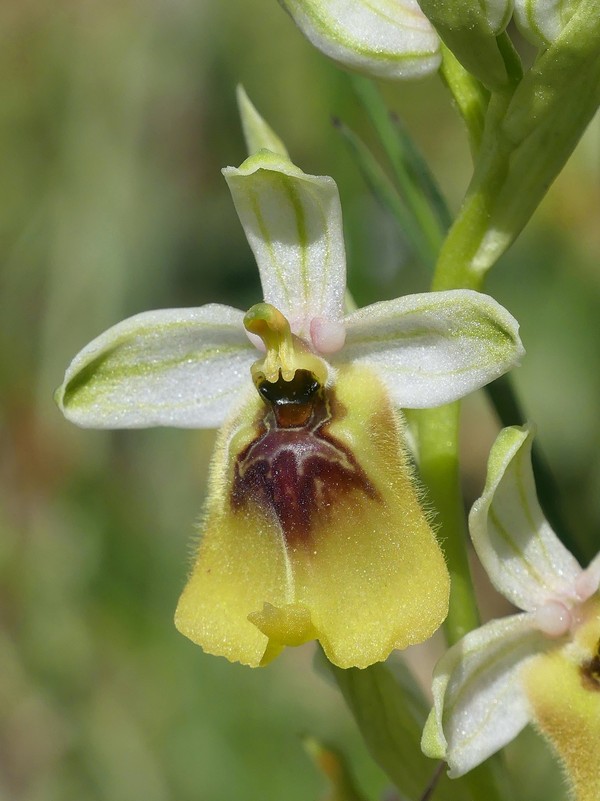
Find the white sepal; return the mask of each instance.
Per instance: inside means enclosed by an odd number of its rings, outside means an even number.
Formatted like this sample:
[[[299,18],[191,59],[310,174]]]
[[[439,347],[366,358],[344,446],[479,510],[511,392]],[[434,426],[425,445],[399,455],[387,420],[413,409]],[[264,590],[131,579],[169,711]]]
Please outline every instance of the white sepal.
[[[533,620],[529,614],[520,614],[493,621],[469,633],[443,656],[435,669],[432,689],[434,698],[434,706],[427,721],[423,735],[422,749],[429,757],[446,759],[451,777],[461,776],[486,759],[515,737],[530,720],[530,709],[519,680],[519,672],[529,659],[541,652],[547,643],[541,633],[532,628]]]
[[[337,187],[332,177],[307,175],[287,159],[269,151],[263,150],[248,159],[238,168],[227,167],[223,172],[231,191],[239,217],[258,264],[265,301],[276,307],[289,321],[293,332],[310,341],[310,322],[316,317],[337,323],[342,318],[345,287],[345,253],[340,202]]]
[[[488,383],[517,364],[524,351],[518,333],[518,323],[508,312],[489,296],[469,290],[453,290],[445,292],[423,293],[374,304],[351,313],[346,317],[346,344],[343,351],[344,360],[362,363],[376,370],[386,385],[395,403],[402,408],[429,408],[453,401]]]
[[[194,309],[173,309],[145,312],[127,319],[109,329],[91,342],[74,358],[56,395],[58,405],[69,420],[83,427],[104,428],[127,428],[163,426],[199,428],[220,426],[248,386],[250,366],[259,355],[245,336],[242,312],[227,306],[213,304]]]
[[[414,78],[434,72],[441,62],[439,37],[415,0],[306,0],[279,0],[309,41],[325,54],[345,67],[374,76],[392,79]]]
[[[531,463],[531,450],[534,432],[529,428],[509,427],[500,433],[490,453],[486,485],[482,496],[474,504],[469,517],[469,528],[476,551],[494,586],[509,600],[521,609],[532,612],[548,602],[577,600],[575,593],[575,581],[581,572],[579,564],[553,532],[538,503]]]

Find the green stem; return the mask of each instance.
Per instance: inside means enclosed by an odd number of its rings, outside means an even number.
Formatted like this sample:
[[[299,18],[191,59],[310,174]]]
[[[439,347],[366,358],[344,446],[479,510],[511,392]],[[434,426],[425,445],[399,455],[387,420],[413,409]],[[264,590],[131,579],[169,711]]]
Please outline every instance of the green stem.
[[[459,403],[421,411],[419,421],[420,468],[442,525],[445,552],[452,581],[449,615],[445,625],[448,640],[452,643],[479,624],[466,550],[467,540],[465,514],[460,486],[458,446],[459,424]],[[482,153],[463,207],[441,250],[432,283],[433,291],[460,288],[480,289],[483,275],[473,270],[471,253],[478,247],[486,232],[486,209],[491,201],[492,188],[506,167],[501,153],[486,140],[493,139],[494,124],[506,103],[494,96],[490,103],[482,144]]]
[[[442,525],[444,550],[451,579],[450,607],[445,629],[450,644],[455,643],[468,632],[480,624],[471,581],[466,548],[467,536],[464,509],[460,484],[458,452],[459,403],[448,405],[423,411],[419,418],[420,471]]]
[[[406,216],[411,210],[418,225],[436,219],[438,225],[431,225],[426,235],[431,249],[419,249],[423,239],[411,244],[425,264],[431,263],[432,252],[437,259],[442,244],[441,231],[450,227],[451,215],[427,165],[407,134],[400,129],[389,111],[375,83],[361,76],[350,76],[353,88],[368,114],[394,170],[397,183],[403,190],[407,185],[410,191],[401,198],[376,161],[358,138],[340,122],[339,127],[355,152],[368,184],[374,193],[396,218],[402,231],[409,233],[414,230]],[[533,464],[540,501],[548,520],[561,539],[579,559],[585,561],[579,546],[569,531],[560,508],[558,488],[537,441],[533,447]],[[485,388],[503,426],[522,425],[527,422],[509,376],[504,375]],[[507,35],[503,33],[497,39],[512,85],[516,84],[523,75],[520,59]],[[455,85],[475,89],[482,106],[488,104],[489,94],[456,60],[449,50],[445,60],[453,59],[457,77]],[[443,268],[448,287],[465,286],[481,289],[480,275],[470,275],[463,269],[463,275],[449,275],[449,270]],[[495,97],[489,112],[497,118],[504,110],[507,99]],[[424,204],[430,206],[430,212],[424,215],[418,211]],[[437,288],[444,288],[438,267]],[[420,200],[416,205],[412,200],[416,195]]]
[[[467,556],[467,527],[460,483],[459,460],[459,402],[447,406],[421,411],[419,422],[420,469],[439,518],[447,562],[451,577],[450,607],[445,629],[449,643],[453,644],[480,623]],[[512,94],[508,92],[491,96],[487,111],[485,127],[478,143],[480,150],[473,178],[463,206],[441,250],[432,284],[434,290],[461,288],[481,289],[485,271],[477,269],[476,254],[484,244],[496,186],[501,185],[508,168],[508,153],[498,140],[497,124],[503,115]],[[491,801],[507,801],[515,798],[508,786],[508,775],[497,759],[484,762],[468,778],[473,796]]]
[[[503,58],[509,82],[515,87],[523,77],[523,66],[519,55],[506,31],[504,31],[496,37],[498,48]]]
[[[480,290],[490,260],[484,259],[485,266],[478,264],[478,254],[485,253],[490,233],[489,220],[499,190],[503,184],[509,168],[509,159],[512,149],[508,142],[498,133],[501,121],[512,96],[511,91],[495,94],[491,97],[481,144],[481,153],[462,207],[441,249],[431,289],[438,290],[457,288],[468,288]]]
[[[422,410],[419,415],[419,437],[420,471],[436,510],[451,582],[449,613],[444,625],[447,639],[450,645],[454,644],[470,631],[479,625],[479,617],[468,560],[467,545],[467,527],[460,482],[458,445],[460,404],[456,402],[442,407]],[[508,789],[508,776],[497,761],[488,760],[465,777],[474,799],[485,799],[489,801],[515,801],[515,797]]]
[[[440,70],[440,76],[450,92],[457,108],[466,126],[469,138],[470,148],[474,161],[479,150],[483,134],[486,111],[489,99],[489,93],[478,80],[465,69],[451,51],[442,43],[442,64]]]

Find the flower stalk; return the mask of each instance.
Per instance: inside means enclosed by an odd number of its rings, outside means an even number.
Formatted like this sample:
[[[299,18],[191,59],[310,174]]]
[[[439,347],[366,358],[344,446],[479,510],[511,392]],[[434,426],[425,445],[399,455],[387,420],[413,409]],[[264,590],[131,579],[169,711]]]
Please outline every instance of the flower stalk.
[[[449,642],[454,643],[480,623],[473,591],[466,550],[467,533],[459,471],[458,441],[460,404],[456,402],[427,412],[423,411],[419,414],[419,439],[420,471],[441,525],[446,559],[451,578],[450,607],[444,627]]]
[[[442,44],[442,63],[440,69],[440,77],[452,95],[454,103],[466,126],[472,158],[475,161],[480,148],[485,122],[485,117],[489,99],[489,93],[477,79],[467,71],[448,47]]]

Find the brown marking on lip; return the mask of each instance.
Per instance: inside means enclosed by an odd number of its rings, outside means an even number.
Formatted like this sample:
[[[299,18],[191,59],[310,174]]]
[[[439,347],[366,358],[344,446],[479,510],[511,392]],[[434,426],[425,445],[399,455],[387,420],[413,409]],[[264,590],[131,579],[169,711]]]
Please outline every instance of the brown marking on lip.
[[[596,652],[592,658],[584,663],[580,667],[580,672],[582,683],[585,689],[600,692],[600,640],[599,640],[596,647]]]
[[[379,499],[379,494],[362,469],[350,449],[329,432],[332,419],[340,420],[347,414],[342,404],[337,401],[334,390],[321,387],[310,372],[299,369],[290,383],[281,378],[276,382],[262,384],[258,389],[267,406],[257,419],[257,436],[237,457],[231,496],[232,507],[237,510],[252,502],[270,509],[277,519],[288,544],[310,543],[312,529],[317,518],[328,516],[330,508],[341,496],[357,489],[372,499]]]

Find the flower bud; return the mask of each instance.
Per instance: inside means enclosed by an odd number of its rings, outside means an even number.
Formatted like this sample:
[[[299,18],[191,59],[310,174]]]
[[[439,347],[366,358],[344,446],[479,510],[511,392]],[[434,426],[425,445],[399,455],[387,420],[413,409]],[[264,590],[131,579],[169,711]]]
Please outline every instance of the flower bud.
[[[435,31],[415,0],[371,0],[367,3],[355,0],[280,0],[299,28],[315,47],[344,67],[381,78],[400,79],[420,77],[438,69],[440,63],[439,40]]]
[[[497,44],[496,37],[503,31],[511,17],[512,9],[512,0],[486,0],[482,2],[475,0],[454,0],[450,3],[445,0],[420,0],[421,6],[435,27],[443,41],[463,65],[471,73],[490,89],[499,89],[505,85],[508,77],[504,60]]]

